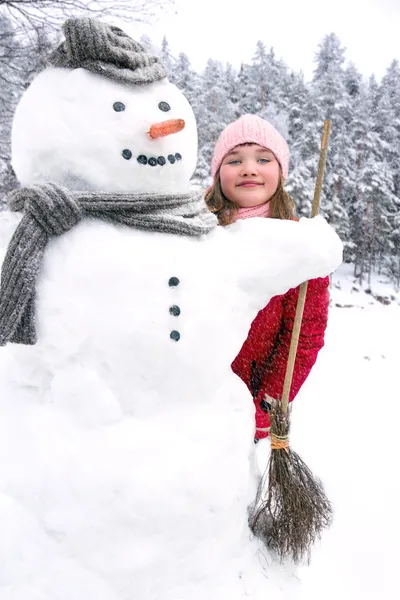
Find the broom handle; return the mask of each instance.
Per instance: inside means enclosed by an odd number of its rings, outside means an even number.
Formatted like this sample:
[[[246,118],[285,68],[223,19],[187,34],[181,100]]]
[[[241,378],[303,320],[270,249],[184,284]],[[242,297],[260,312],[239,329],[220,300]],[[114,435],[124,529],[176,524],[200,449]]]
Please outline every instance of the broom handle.
[[[308,282],[306,281],[300,285],[300,289],[297,304],[287,365],[283,389],[282,402],[282,407],[285,413],[288,410],[289,398],[299,338],[307,290]],[[331,124],[331,120],[325,120],[324,125],[318,169],[313,201],[312,205],[311,218],[318,214],[325,167],[326,162]]]

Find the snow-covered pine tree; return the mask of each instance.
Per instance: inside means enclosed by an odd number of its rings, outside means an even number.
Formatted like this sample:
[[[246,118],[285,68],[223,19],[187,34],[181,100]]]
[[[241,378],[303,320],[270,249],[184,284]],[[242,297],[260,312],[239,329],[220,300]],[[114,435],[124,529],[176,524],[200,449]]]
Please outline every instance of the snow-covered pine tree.
[[[398,60],[393,60],[382,80],[381,88],[386,96],[387,105],[390,106],[390,113],[386,115],[386,127],[388,127],[388,132],[382,133],[382,137],[389,143],[388,152],[389,163],[393,171],[394,187],[394,193],[400,200],[400,65]],[[390,124],[390,117],[394,120]]]
[[[355,187],[353,199],[349,206],[349,214],[351,230],[351,242],[347,248],[347,259],[354,264],[354,274],[362,283],[366,267],[367,254],[366,250],[369,234],[367,220],[367,196],[370,192],[368,181],[372,178],[369,171],[371,164],[370,158],[373,154],[378,136],[372,131],[371,100],[369,87],[365,86],[359,87],[354,105],[353,122],[353,134],[352,141],[355,151]]]
[[[314,185],[318,163],[320,142],[322,127],[322,120],[317,124],[315,120],[317,108],[309,87],[305,82],[303,74],[291,73],[291,85],[288,89],[288,141],[291,153],[289,175],[286,184],[286,188],[293,198],[296,205],[296,211],[299,216],[310,216],[314,189]]]
[[[382,140],[381,147],[381,166],[380,173],[381,183],[377,194],[376,209],[378,211],[379,225],[377,256],[378,268],[383,267],[396,282],[400,278],[399,263],[400,249],[397,236],[398,218],[400,207],[400,95],[400,69],[398,61],[393,61],[389,67],[376,93],[376,97],[374,114],[375,120],[374,129]]]
[[[241,91],[239,87],[238,73],[229,62],[226,66],[224,77],[225,82],[224,85],[226,92],[227,98],[232,108],[233,119],[241,117],[240,106]]]
[[[2,13],[0,21],[0,132],[0,211],[5,205],[5,196],[12,187],[14,180],[10,162],[11,160],[11,148],[10,144],[12,115],[17,99],[20,93],[19,88],[21,83],[18,76],[16,79],[13,69],[13,62],[15,59],[15,49],[17,45],[15,29],[11,21],[6,15]]]
[[[350,111],[349,104],[350,100],[346,89],[343,65],[344,61],[344,51],[337,36],[332,33],[323,38],[316,55],[316,66],[312,83],[312,89],[318,109],[317,114],[319,119],[332,119],[332,131],[330,140],[324,188],[324,199],[321,206],[321,212],[334,227],[344,242],[348,242],[350,233],[347,205],[350,196],[348,176],[353,167],[354,155],[351,146],[346,142],[349,135],[349,125],[345,120]]]
[[[252,69],[251,65],[242,62],[238,75],[238,81],[239,97],[237,109],[238,113],[238,116],[248,113],[255,114],[256,112],[256,108],[254,104],[254,98],[252,82]]]
[[[160,52],[160,58],[166,70],[169,80],[173,83],[175,83],[176,69],[176,59],[172,56],[167,38],[164,35],[162,42]]]
[[[256,45],[256,50],[252,62],[250,66],[249,77],[246,84],[246,99],[250,109],[246,111],[254,113],[270,121],[286,138],[288,125],[287,122],[287,108],[284,85],[288,75],[286,67],[284,63],[276,60],[273,48],[272,47],[268,53],[263,42],[259,40]]]
[[[353,142],[356,153],[356,185],[354,201],[351,206],[350,214],[352,231],[353,252],[350,258],[355,263],[355,274],[361,282],[365,276],[370,275],[373,268],[382,269],[389,251],[389,235],[393,218],[395,197],[393,191],[393,181],[392,172],[387,160],[385,149],[387,144],[382,138],[379,123],[382,117],[376,109],[377,104],[374,96],[376,92],[374,79],[369,86],[361,88],[357,103],[354,108],[354,133]]]
[[[256,49],[251,66],[251,78],[248,84],[249,95],[250,97],[254,112],[262,116],[269,103],[271,103],[271,95],[273,87],[273,83],[270,76],[270,67],[267,52],[264,44],[259,40],[256,45]]]
[[[201,97],[199,93],[200,78],[196,72],[192,69],[190,61],[188,57],[185,53],[181,52],[178,56],[175,65],[174,83],[184,94],[192,106],[195,112],[196,112],[198,104],[201,103]]]
[[[17,183],[11,165],[11,132],[12,120],[15,108],[21,95],[29,84],[33,77],[45,65],[45,57],[48,53],[52,42],[48,32],[44,26],[39,24],[25,32],[23,36],[19,35],[14,22],[3,10],[0,15],[0,208],[5,207],[5,197],[8,192],[15,187]]]
[[[272,85],[271,94],[271,102],[276,106],[279,113],[288,113],[290,108],[290,103],[289,99],[292,82],[292,74],[289,70],[288,67],[284,61],[276,58],[274,49],[271,46],[268,57],[271,85]]]
[[[210,177],[210,168],[213,151],[216,142],[223,128],[235,118],[235,107],[231,101],[227,96],[225,73],[223,65],[220,61],[209,59],[203,74],[200,95],[201,100],[196,111],[196,116],[198,124],[199,144],[199,156],[197,168],[194,177],[194,181],[208,185]]]

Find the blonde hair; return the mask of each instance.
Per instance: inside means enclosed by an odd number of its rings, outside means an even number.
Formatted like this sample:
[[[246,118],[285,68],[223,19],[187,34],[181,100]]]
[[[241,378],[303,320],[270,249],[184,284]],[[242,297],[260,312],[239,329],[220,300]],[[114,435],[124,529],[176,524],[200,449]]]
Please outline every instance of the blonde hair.
[[[226,197],[223,193],[220,178],[220,173],[218,169],[214,184],[206,191],[205,200],[208,209],[217,216],[219,225],[225,226],[231,224],[235,219],[238,210],[235,204]],[[289,220],[297,219],[294,212],[295,206],[294,202],[288,193],[284,188],[284,181],[280,169],[280,176],[278,186],[275,192],[269,201],[270,207],[270,218]]]

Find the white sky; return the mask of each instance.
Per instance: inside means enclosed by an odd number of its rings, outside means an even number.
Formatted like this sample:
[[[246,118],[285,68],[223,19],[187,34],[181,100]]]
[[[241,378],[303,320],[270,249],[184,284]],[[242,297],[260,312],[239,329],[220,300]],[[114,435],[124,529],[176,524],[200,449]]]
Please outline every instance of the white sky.
[[[373,73],[380,79],[393,59],[400,59],[400,0],[330,0],[329,4],[318,0],[176,0],[176,8],[145,31],[158,42],[165,33],[174,54],[185,51],[196,69],[202,69],[209,57],[231,62],[236,68],[242,62],[249,61],[254,53],[256,43],[259,38],[269,47],[273,46],[277,56],[283,59],[291,69],[304,72],[307,79],[311,78],[314,66],[314,57],[319,43],[325,34],[335,31],[346,50],[346,59],[354,63],[364,76],[368,76]],[[139,37],[135,26],[128,29],[133,37]]]

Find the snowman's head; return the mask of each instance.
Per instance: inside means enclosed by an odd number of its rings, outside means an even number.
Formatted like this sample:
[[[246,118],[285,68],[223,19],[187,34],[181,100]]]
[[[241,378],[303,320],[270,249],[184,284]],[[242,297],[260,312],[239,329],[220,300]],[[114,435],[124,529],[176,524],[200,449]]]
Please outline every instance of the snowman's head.
[[[192,108],[181,92],[157,71],[157,77],[145,83],[130,80],[129,70],[124,67],[125,80],[100,74],[104,64],[103,57],[100,65],[93,69],[66,66],[48,68],[36,77],[21,99],[14,117],[12,136],[12,164],[22,186],[51,181],[75,190],[136,193],[185,193],[197,161],[197,128]],[[113,59],[112,68],[115,74],[115,63]]]

